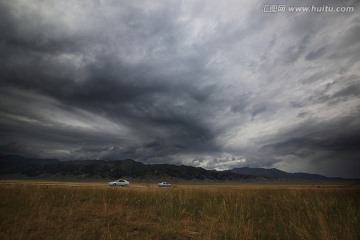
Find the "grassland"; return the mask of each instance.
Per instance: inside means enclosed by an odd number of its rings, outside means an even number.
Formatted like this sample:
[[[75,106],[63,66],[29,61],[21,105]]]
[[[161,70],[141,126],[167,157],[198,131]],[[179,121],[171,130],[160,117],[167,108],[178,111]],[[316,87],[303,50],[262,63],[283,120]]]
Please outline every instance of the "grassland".
[[[0,181],[0,239],[97,239],[228,239],[344,239],[351,240],[360,239],[360,189],[358,185],[341,184],[257,184],[253,183],[243,184],[178,184],[171,188],[158,188],[154,185],[134,184],[130,187],[109,187],[104,183],[77,183],[21,181]]]

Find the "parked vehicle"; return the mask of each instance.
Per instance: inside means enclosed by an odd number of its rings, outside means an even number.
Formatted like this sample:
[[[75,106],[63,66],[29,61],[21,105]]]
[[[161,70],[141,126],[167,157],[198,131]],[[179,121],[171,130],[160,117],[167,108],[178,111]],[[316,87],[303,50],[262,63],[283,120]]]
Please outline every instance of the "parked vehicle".
[[[162,187],[171,187],[171,183],[167,182],[162,182],[157,184],[159,185],[157,186]]]
[[[111,186],[128,186],[129,184],[130,183],[126,180],[124,179],[119,179],[115,181],[113,181],[108,183],[110,187]]]

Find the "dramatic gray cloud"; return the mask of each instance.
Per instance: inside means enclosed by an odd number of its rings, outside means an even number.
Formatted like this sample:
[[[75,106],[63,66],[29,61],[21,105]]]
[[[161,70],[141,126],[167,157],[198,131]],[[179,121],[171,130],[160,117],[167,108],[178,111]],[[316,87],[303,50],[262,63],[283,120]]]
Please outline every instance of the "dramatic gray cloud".
[[[0,154],[16,154],[33,157],[68,159],[117,159],[130,158],[147,163],[164,163],[185,164],[212,169],[225,169],[244,166],[277,167],[290,172],[304,171],[332,176],[360,177],[360,41],[360,18],[358,1],[209,1],[41,1],[0,1],[0,133]],[[351,12],[291,12],[291,6],[309,6],[352,7]],[[285,12],[269,13],[270,7],[278,4],[285,5]]]

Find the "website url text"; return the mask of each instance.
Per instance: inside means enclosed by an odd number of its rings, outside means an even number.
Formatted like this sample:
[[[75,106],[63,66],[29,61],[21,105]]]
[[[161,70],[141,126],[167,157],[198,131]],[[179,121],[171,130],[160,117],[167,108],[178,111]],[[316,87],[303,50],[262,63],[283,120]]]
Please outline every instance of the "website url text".
[[[308,6],[291,6],[275,4],[269,4],[265,5],[262,5],[261,10],[265,13],[278,13],[293,12],[297,13],[298,12],[304,12],[325,13],[345,13],[354,12],[354,7],[349,6],[345,7],[338,6],[338,7],[322,5],[323,6],[314,6],[316,5]]]

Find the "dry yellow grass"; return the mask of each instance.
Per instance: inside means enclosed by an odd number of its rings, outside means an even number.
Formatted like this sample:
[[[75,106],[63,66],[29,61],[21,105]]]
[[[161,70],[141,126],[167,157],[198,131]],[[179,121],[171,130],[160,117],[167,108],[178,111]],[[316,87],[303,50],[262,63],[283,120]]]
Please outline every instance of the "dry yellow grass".
[[[155,184],[132,184],[133,187],[109,187],[104,183],[84,183],[29,181],[1,181],[0,186],[0,239],[136,239],[325,239],[360,239],[359,225],[360,221],[360,190],[358,185],[330,184],[254,184],[178,184],[171,188],[157,188]]]

